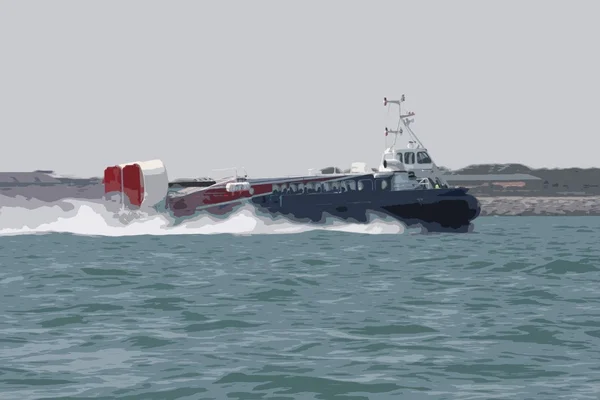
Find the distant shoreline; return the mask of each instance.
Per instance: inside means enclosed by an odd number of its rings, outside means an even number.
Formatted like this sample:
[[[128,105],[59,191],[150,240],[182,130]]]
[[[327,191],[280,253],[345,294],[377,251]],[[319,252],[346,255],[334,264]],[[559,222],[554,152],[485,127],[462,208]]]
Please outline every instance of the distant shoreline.
[[[470,188],[470,193],[479,199],[482,209],[481,216],[600,216],[600,168],[583,169],[579,168],[557,169],[533,169],[521,164],[483,164],[470,166],[456,171],[451,171],[442,167],[446,179],[451,186],[461,186]],[[28,198],[35,203],[42,202],[51,203],[65,199],[98,200],[102,198],[104,190],[101,178],[70,178],[54,176],[51,171],[38,171],[30,172],[0,172],[0,206],[15,206]],[[327,174],[336,171],[335,167],[327,167],[320,172]]]
[[[600,216],[600,196],[589,195],[575,196],[568,196],[564,195],[552,196],[536,195],[531,192],[526,195],[475,194],[481,205],[481,216],[596,216]],[[97,201],[101,199],[103,194],[103,185],[91,185],[86,187],[47,187],[37,186],[6,188],[0,191],[0,206],[25,206],[23,200],[29,200],[30,204],[54,203],[58,201],[71,199]]]

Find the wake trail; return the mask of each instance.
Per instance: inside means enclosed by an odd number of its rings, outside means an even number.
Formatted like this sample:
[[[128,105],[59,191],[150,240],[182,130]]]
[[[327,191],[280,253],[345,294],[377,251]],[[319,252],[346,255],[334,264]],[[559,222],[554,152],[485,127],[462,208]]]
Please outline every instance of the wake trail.
[[[287,234],[314,231],[334,231],[367,234],[393,234],[404,233],[406,229],[400,222],[373,216],[368,224],[349,223],[338,219],[329,218],[324,224],[297,223],[282,216],[276,217],[257,215],[253,207],[245,205],[225,218],[220,218],[204,214],[193,217],[182,223],[178,223],[167,215],[159,213],[153,210],[144,212],[138,211],[111,212],[101,202],[73,199],[65,199],[51,203],[11,198],[9,201],[0,197],[0,236],[52,233],[65,233],[94,236],[183,235],[200,235],[223,234],[245,235],[260,234]]]

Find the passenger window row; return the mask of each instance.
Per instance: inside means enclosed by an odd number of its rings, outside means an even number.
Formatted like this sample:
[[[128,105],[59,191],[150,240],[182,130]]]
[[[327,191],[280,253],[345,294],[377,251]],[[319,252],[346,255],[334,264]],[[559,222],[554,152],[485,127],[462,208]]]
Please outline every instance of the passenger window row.
[[[272,185],[274,193],[279,193],[290,194],[295,193],[299,194],[316,193],[343,193],[349,191],[353,191],[357,190],[357,183],[353,180],[346,181],[324,182],[294,183],[290,183],[276,184]],[[359,181],[358,190],[362,190],[361,184]]]

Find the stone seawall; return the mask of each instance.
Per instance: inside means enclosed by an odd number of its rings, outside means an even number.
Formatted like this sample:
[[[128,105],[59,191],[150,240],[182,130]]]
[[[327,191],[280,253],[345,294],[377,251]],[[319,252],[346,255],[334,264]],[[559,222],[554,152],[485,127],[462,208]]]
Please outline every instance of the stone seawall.
[[[578,196],[536,197],[500,196],[477,196],[481,204],[482,209],[481,216],[492,215],[501,215],[512,216],[521,215],[525,216],[542,215],[568,215],[575,216],[596,215],[600,216],[600,196]]]

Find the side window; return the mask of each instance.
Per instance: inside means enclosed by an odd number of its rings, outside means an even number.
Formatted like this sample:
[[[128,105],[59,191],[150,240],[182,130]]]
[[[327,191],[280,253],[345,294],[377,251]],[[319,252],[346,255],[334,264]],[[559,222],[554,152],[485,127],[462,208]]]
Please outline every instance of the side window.
[[[385,180],[381,180],[380,186],[382,190],[385,190],[388,186],[388,182]]]
[[[415,156],[414,152],[406,152],[405,155],[405,159],[404,163],[407,164],[414,164],[415,160]]]
[[[428,164],[432,162],[431,158],[429,156],[426,152],[418,152],[417,155],[417,163],[422,164]]]
[[[367,190],[368,191],[373,189],[372,184],[373,183],[369,180],[360,180],[358,183],[358,190],[361,191]]]
[[[348,186],[348,189],[352,191],[355,191],[356,189],[356,182],[353,180],[351,180],[347,182]]]
[[[397,160],[402,163],[403,161],[403,153],[399,152],[398,152],[396,156]]]

